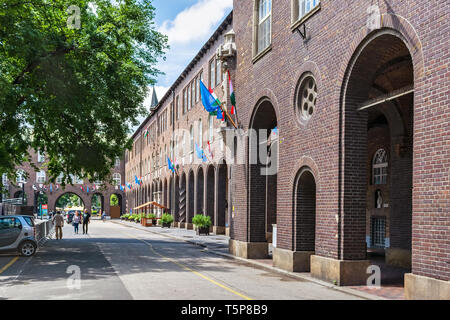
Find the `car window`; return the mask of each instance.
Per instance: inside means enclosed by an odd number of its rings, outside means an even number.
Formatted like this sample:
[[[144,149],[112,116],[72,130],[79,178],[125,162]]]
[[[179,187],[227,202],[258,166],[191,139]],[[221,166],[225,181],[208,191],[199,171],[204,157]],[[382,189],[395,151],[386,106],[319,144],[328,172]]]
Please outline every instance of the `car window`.
[[[33,227],[35,226],[34,221],[31,217],[23,217],[26,222],[29,226]]]
[[[1,219],[0,220],[0,229],[4,230],[7,229],[19,228],[22,225],[19,219],[15,218],[3,218]]]

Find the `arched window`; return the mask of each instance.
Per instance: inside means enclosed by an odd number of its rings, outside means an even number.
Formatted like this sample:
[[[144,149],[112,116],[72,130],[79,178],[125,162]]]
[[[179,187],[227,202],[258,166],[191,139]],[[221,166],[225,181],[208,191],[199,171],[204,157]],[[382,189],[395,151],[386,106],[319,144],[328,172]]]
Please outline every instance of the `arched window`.
[[[19,169],[16,174],[16,183],[26,183],[26,174],[24,170],[23,169]]]
[[[383,149],[378,149],[373,158],[372,165],[372,174],[373,184],[375,185],[386,184],[387,182],[387,173],[388,163],[387,154],[385,150]]]
[[[214,134],[214,128],[213,124],[214,118],[213,116],[209,116],[209,142],[211,143],[213,142]]]
[[[113,176],[114,185],[120,185],[121,183],[121,174],[119,173],[114,173]]]
[[[192,125],[191,124],[190,131],[190,152],[193,153],[194,151],[194,129]]]
[[[202,125],[202,121],[200,118],[198,125],[198,135],[197,143],[201,149],[202,147],[203,149],[203,136]]]

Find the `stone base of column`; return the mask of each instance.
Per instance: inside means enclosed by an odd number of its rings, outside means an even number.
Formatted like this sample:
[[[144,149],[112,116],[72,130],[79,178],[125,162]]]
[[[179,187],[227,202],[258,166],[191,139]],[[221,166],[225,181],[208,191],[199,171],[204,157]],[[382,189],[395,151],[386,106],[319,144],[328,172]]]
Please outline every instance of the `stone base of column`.
[[[179,227],[179,222],[173,222],[173,227]]]
[[[217,235],[224,235],[226,232],[225,227],[221,226],[213,226],[213,233]]]
[[[450,281],[439,280],[434,278],[416,275],[408,272],[405,276],[405,298],[409,300],[450,300]]]
[[[273,266],[278,268],[292,272],[310,272],[310,265],[311,267],[310,256],[314,255],[314,251],[293,251],[285,249],[277,248],[273,248]]]
[[[240,257],[247,259],[264,259],[268,258],[268,242],[246,242],[230,239],[229,242],[229,252],[234,255]]]
[[[178,225],[179,228],[185,228],[185,222],[179,222]]]
[[[230,227],[226,227],[225,230],[225,235],[229,237],[230,237]]]
[[[191,223],[186,223],[185,228],[189,230],[193,230],[193,224]]]
[[[317,278],[340,286],[363,285],[367,284],[367,280],[370,275],[367,273],[367,269],[371,263],[367,260],[339,260],[315,255],[311,255],[311,275]]]
[[[411,264],[412,254],[411,250],[396,248],[387,248],[385,258],[386,264],[399,267],[407,268],[411,268]]]

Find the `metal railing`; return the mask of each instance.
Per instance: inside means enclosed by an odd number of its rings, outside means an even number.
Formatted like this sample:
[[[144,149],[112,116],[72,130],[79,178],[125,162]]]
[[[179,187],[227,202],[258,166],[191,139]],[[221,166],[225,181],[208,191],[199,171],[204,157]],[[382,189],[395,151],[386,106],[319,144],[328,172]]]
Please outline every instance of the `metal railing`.
[[[36,235],[36,239],[40,245],[43,244],[54,231],[54,225],[51,219],[46,221],[35,221]]]

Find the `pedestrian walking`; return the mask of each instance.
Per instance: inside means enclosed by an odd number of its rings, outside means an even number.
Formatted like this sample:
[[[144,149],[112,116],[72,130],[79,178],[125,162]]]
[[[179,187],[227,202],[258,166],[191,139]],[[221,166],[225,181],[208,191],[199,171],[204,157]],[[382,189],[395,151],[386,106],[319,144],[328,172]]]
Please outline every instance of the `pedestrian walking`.
[[[52,218],[52,221],[55,226],[56,239],[62,239],[63,234],[62,233],[62,228],[64,225],[64,218],[59,210]]]
[[[72,221],[72,225],[74,226],[74,230],[75,234],[78,234],[78,227],[81,220],[81,218],[78,211],[76,211]]]
[[[89,210],[85,209],[83,217],[83,234],[87,234],[88,232],[88,224],[90,223],[90,219],[91,215],[88,211]]]
[[[101,214],[101,218],[104,223],[106,220],[106,212],[102,212]]]

